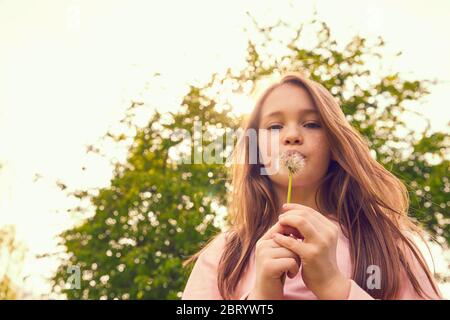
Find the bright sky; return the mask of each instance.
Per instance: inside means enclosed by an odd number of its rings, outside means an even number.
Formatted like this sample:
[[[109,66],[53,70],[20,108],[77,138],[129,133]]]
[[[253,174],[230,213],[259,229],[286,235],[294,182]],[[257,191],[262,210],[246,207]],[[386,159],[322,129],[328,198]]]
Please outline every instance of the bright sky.
[[[58,178],[74,189],[106,185],[112,171],[105,160],[86,154],[85,145],[94,143],[120,120],[131,99],[139,99],[146,83],[156,71],[162,74],[161,81],[144,96],[163,111],[176,110],[177,100],[187,82],[205,79],[214,71],[241,64],[245,56],[246,37],[241,28],[249,23],[244,12],[248,11],[262,22],[280,19],[297,24],[310,19],[315,5],[320,19],[328,23],[335,38],[343,44],[357,33],[370,37],[383,36],[391,52],[404,52],[392,66],[412,78],[438,78],[446,83],[435,88],[420,110],[431,120],[434,130],[443,130],[450,119],[450,43],[447,32],[450,28],[450,2],[446,0],[402,0],[392,1],[382,0],[300,1],[291,9],[287,1],[150,1],[0,0],[0,163],[4,166],[0,171],[0,225],[13,224],[17,227],[18,236],[29,247],[30,255],[55,251],[55,235],[74,222],[64,211],[74,205],[54,185]],[[36,294],[48,292],[49,287],[43,276],[50,276],[56,265],[50,259],[38,261],[29,257],[24,271],[29,277],[26,284],[27,291]],[[252,104],[238,106],[244,111],[250,111]],[[37,173],[43,177],[34,182]],[[342,8],[352,8],[344,14]]]

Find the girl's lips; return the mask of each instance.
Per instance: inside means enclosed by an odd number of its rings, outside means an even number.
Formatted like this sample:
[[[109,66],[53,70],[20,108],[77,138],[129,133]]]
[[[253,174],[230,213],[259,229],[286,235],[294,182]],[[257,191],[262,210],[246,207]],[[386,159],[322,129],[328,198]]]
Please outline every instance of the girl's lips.
[[[306,156],[302,153],[296,150],[288,150],[284,152],[288,155],[290,155],[296,153],[303,157],[305,160],[306,158]]]

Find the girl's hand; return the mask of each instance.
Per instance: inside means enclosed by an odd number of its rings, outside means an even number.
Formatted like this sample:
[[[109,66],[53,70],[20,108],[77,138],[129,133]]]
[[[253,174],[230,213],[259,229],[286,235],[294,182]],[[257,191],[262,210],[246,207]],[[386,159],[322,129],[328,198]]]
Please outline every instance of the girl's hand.
[[[286,272],[291,279],[298,273],[300,262],[297,254],[281,245],[275,242],[272,236],[276,234],[288,234],[294,232],[290,227],[284,227],[277,223],[270,229],[257,241],[255,250],[256,268],[256,283],[248,299],[259,299],[257,300],[267,299],[276,300],[283,299],[284,275]]]
[[[341,273],[338,268],[336,258],[336,251],[338,235],[338,227],[320,213],[309,207],[298,204],[291,204],[283,206],[282,214],[279,217],[279,223],[283,226],[289,226],[297,229],[303,237],[303,241],[288,237],[280,233],[276,234],[273,239],[280,245],[296,253],[300,258],[302,265],[302,275],[305,285],[320,299],[346,299],[350,290],[350,279],[346,279]]]

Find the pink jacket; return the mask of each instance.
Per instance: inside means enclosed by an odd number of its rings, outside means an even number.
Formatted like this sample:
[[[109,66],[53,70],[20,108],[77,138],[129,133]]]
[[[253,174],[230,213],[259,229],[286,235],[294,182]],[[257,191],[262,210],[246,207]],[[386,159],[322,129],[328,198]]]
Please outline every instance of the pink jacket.
[[[196,299],[213,300],[222,300],[223,298],[219,292],[217,281],[217,273],[218,265],[225,243],[225,233],[221,233],[211,244],[198,258],[191,273],[182,296],[184,300]],[[293,279],[286,276],[284,290],[284,299],[289,300],[316,300],[317,298],[305,285],[302,279],[301,269]],[[346,277],[351,278],[351,264],[348,239],[340,231],[337,247],[337,263],[340,270]],[[238,285],[234,299],[246,299],[255,283],[255,256],[253,250],[249,265],[241,280]],[[410,256],[410,261],[413,261],[412,267],[419,282],[427,295],[432,297],[432,299],[441,299],[434,291],[425,273],[420,267],[418,261]],[[397,299],[421,299],[414,290],[412,285],[408,279],[404,271],[401,276],[401,286]],[[365,300],[374,299],[370,296],[370,292],[365,291],[351,279],[351,288],[347,299],[352,300]]]

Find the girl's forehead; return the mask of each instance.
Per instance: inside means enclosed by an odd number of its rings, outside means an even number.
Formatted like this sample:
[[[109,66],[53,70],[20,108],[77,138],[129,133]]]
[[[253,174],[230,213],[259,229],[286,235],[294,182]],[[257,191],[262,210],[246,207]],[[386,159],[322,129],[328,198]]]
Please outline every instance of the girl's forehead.
[[[308,92],[303,88],[293,85],[285,84],[276,88],[271,92],[269,93],[264,102],[261,109],[261,119],[270,116],[284,114],[313,113],[317,113],[317,109],[314,104]]]

